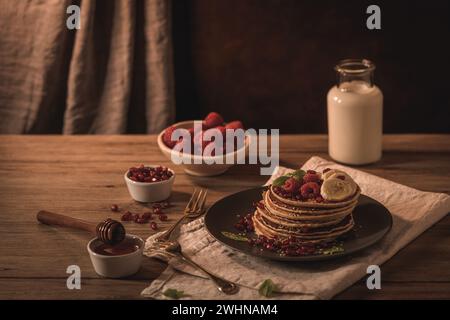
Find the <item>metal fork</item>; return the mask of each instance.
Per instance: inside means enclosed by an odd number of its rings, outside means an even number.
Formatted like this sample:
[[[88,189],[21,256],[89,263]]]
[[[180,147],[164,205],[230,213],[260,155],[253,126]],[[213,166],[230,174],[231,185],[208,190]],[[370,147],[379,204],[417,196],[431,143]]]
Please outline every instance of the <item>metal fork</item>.
[[[212,273],[200,265],[195,262],[188,256],[183,253],[181,246],[178,241],[168,241],[164,242],[155,243],[158,247],[158,248],[177,255],[179,257],[184,261],[199,269],[205,273],[216,285],[218,290],[228,295],[232,295],[237,293],[239,291],[239,287],[234,283],[230,281],[224,279]]]
[[[178,220],[167,230],[162,234],[155,239],[156,241],[160,242],[169,241],[172,234],[179,224],[187,218],[193,219],[198,217],[203,214],[208,190],[206,189],[195,189],[185,209],[184,208],[184,213],[182,217]]]

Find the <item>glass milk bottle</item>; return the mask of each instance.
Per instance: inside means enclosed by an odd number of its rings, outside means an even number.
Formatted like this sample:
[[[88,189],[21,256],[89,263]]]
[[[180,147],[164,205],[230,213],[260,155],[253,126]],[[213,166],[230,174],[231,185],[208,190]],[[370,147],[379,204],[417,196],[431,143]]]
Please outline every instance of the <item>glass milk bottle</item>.
[[[373,75],[375,66],[372,62],[362,59],[341,60],[335,68],[337,75],[337,85],[330,89],[327,96],[328,131],[329,145],[329,155],[335,160],[342,163],[354,165],[361,165],[376,162],[381,158],[382,150],[382,120],[383,98],[382,92],[373,82]]]

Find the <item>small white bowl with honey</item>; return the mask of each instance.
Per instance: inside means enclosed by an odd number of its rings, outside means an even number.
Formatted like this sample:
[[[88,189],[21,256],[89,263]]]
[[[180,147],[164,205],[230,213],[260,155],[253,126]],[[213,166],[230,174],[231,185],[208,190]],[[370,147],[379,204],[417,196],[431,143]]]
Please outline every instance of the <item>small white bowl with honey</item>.
[[[92,239],[88,244],[87,247],[88,252],[95,271],[100,276],[108,278],[121,278],[133,275],[138,272],[141,266],[142,262],[144,246],[144,241],[138,236],[127,234],[122,242],[116,245],[110,245],[106,244],[97,238]]]

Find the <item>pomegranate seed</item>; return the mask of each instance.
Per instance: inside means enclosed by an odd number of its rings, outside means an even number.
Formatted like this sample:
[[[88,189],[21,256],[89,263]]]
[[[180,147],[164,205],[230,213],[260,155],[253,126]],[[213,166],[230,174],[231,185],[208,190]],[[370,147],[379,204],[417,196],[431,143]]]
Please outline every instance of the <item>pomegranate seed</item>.
[[[153,210],[154,209],[158,208],[161,209],[161,204],[159,203],[156,203],[152,204],[152,206]]]
[[[111,209],[111,211],[115,212],[119,211],[119,209],[118,205],[114,204],[113,204],[110,209]]]
[[[127,211],[121,216],[121,220],[124,221],[131,221],[132,219],[132,214],[128,211]]]
[[[145,167],[141,164],[138,168],[134,167],[130,168],[129,171],[128,176],[131,180],[136,181],[149,183],[163,181],[168,179],[174,175],[168,168],[164,167]]]
[[[285,253],[285,254],[289,256],[293,256],[297,255],[297,253],[295,249],[288,248]]]
[[[167,221],[168,217],[166,216],[168,215],[162,214],[159,215],[159,220],[162,221]]]
[[[142,218],[149,220],[152,219],[152,213],[150,212],[146,212],[142,214],[141,217]]]
[[[158,214],[162,214],[163,213],[160,207],[155,207],[157,208],[153,208],[153,213]]]
[[[138,218],[134,221],[139,224],[143,224],[147,222],[147,219],[142,218]]]
[[[245,229],[244,228],[243,224],[239,223],[236,223],[235,226],[235,228],[241,231]]]
[[[167,208],[171,205],[170,204],[169,202],[162,202],[160,204],[162,209],[163,208]],[[171,171],[170,173],[169,171],[170,175],[171,177],[172,175]]]
[[[157,230],[158,228],[157,223],[155,222],[151,222],[150,224],[150,228],[153,230]]]

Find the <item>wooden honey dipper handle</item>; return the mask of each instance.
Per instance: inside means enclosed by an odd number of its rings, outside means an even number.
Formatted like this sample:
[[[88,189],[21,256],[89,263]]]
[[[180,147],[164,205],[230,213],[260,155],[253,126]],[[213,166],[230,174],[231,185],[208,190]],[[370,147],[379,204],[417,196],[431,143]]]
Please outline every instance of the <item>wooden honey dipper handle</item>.
[[[37,213],[37,220],[44,224],[50,225],[54,225],[78,229],[87,231],[96,236],[102,241],[109,244],[116,244],[122,241],[125,237],[125,229],[121,223],[112,219],[108,219],[97,224],[63,215],[43,210],[42,210]]]
[[[43,210],[42,210],[37,213],[37,220],[44,224],[51,225],[55,225],[65,227],[73,228],[87,231],[96,236],[96,230],[97,224],[63,215]]]

